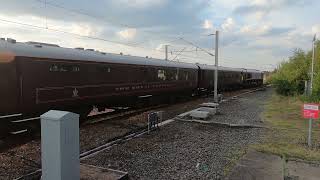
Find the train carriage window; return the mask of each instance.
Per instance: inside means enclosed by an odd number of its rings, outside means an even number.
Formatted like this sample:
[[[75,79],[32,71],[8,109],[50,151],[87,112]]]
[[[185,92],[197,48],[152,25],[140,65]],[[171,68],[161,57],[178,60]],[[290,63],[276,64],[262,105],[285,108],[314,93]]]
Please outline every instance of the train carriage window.
[[[175,69],[169,69],[165,71],[166,79],[167,80],[173,81],[176,80],[177,73]]]
[[[58,65],[53,64],[53,65],[50,66],[49,71],[51,72],[55,72],[59,71],[59,69]]]
[[[66,65],[61,65],[60,68],[60,72],[65,72],[69,71],[69,67]]]
[[[166,80],[165,70],[158,70],[158,79],[162,80]]]
[[[72,66],[72,72],[79,72],[80,71],[80,67],[78,66]]]
[[[179,80],[179,68],[177,68],[176,75],[175,76],[175,80]]]
[[[99,72],[106,72],[110,73],[111,72],[111,68],[107,66],[98,66],[97,68]]]
[[[76,65],[62,65],[54,64],[50,66],[49,69],[50,72],[78,72],[80,71],[80,67]]]

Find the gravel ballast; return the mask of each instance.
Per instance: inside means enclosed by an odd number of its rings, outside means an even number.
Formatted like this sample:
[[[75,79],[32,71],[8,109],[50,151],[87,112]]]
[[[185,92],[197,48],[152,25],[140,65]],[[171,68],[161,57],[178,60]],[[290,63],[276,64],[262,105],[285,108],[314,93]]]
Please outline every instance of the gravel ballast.
[[[91,164],[127,171],[132,179],[193,179],[203,179],[203,177],[210,177],[212,179],[216,177],[220,177],[228,166],[234,161],[235,154],[239,154],[240,150],[248,144],[255,142],[260,134],[261,129],[232,129],[207,125],[179,122],[175,122],[161,128],[159,132],[157,131],[114,147],[109,151],[105,151],[106,157],[94,157],[85,161]],[[85,126],[80,129],[80,148],[82,152],[104,144],[113,139],[134,131],[146,125],[145,121],[142,114],[132,117]],[[15,147],[4,152],[0,152],[0,179],[14,179],[40,168],[41,158],[40,139],[36,139],[25,144]],[[225,102],[219,107],[222,114],[215,117],[221,120],[232,121],[237,122],[237,116],[254,123],[260,123],[259,114],[262,111],[261,104],[268,96],[269,92],[257,92],[252,94],[249,94],[232,102]],[[165,112],[165,118],[172,118],[179,114],[193,109],[203,102],[207,102],[207,98],[200,98],[184,103],[180,103],[157,109]],[[240,110],[250,112],[243,113],[237,112]],[[236,136],[237,141],[233,140],[232,136]],[[230,95],[236,94],[236,92],[231,92]],[[229,113],[224,113],[229,108]]]
[[[176,121],[163,127],[158,131],[153,131],[151,134],[142,136],[113,147],[83,161],[83,163],[104,167],[116,169],[128,172],[130,179],[223,179],[234,164],[245,152],[248,148],[248,145],[258,142],[264,130],[263,128],[229,128],[213,125]],[[221,104],[220,109],[221,115],[214,116],[215,121],[230,123],[243,123],[255,125],[262,124],[260,115],[263,111],[263,102],[272,94],[270,89],[265,91],[259,91]]]
[[[133,132],[146,126],[146,120],[143,113],[123,119],[111,120],[94,124],[87,125],[80,128],[80,149],[81,153],[102,145],[120,136],[123,136],[131,132]],[[32,172],[40,168],[41,168],[41,144],[40,139],[36,139],[25,144],[17,146],[2,152],[0,152],[0,180],[9,180],[17,178]],[[206,101],[206,98],[199,98],[194,100],[186,102],[180,103],[157,109],[156,111],[166,111],[165,118],[171,118],[183,112],[188,111],[195,107],[199,104]],[[1,144],[6,142],[0,142]]]

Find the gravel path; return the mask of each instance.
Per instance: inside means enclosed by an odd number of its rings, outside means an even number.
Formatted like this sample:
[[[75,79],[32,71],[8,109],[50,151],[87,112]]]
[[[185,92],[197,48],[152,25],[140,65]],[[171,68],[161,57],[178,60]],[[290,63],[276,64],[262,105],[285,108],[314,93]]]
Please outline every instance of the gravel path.
[[[249,145],[258,141],[263,132],[262,128],[228,128],[202,124],[177,121],[161,128],[160,131],[155,131],[150,134],[128,141],[123,144],[115,146],[108,150],[102,152],[93,157],[83,161],[83,163],[122,170],[129,172],[130,179],[223,179],[227,172],[233,165],[245,152]],[[220,107],[221,115],[215,116],[216,120],[231,123],[240,123],[261,124],[260,114],[263,110],[263,103],[271,94],[271,90],[268,90],[246,95],[236,100],[224,103]]]

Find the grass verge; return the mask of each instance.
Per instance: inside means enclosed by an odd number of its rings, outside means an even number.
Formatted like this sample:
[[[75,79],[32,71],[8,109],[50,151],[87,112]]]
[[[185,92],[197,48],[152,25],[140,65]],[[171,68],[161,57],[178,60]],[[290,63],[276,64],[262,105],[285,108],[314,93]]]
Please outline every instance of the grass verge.
[[[291,158],[295,158],[310,161],[320,161],[320,120],[314,120],[312,135],[312,143],[313,145],[311,149],[307,145],[308,123],[308,119],[303,119],[301,114],[303,102],[299,97],[286,97],[278,95],[274,92],[272,96],[265,105],[265,110],[262,117],[269,128],[266,133],[265,137],[262,143],[254,145],[253,146],[254,149],[261,152],[270,153]]]

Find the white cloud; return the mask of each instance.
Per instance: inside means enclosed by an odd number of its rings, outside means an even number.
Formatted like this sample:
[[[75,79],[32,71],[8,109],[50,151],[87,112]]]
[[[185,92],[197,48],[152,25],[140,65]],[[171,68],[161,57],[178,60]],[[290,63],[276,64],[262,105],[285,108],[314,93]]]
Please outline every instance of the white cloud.
[[[131,39],[135,38],[136,34],[137,34],[137,30],[134,28],[130,28],[123,30],[116,33],[122,38],[127,39]]]
[[[231,18],[227,18],[223,24],[221,26],[223,30],[228,31],[232,30],[235,26],[235,23],[233,19]]]
[[[267,16],[267,12],[261,11],[259,11],[253,14],[254,21],[255,20],[257,20],[258,21],[262,19]]]
[[[209,20],[206,19],[203,23],[202,26],[204,29],[213,29],[213,23]]]
[[[165,5],[167,2],[167,0],[113,0],[113,3],[116,4],[123,6],[124,6],[135,8],[142,8],[157,7]]]
[[[319,37],[320,33],[320,24],[312,26],[312,34],[317,34]]]
[[[284,13],[282,12],[288,10],[291,8],[302,7],[310,4],[311,0],[252,0],[248,0],[248,1],[239,6],[233,9],[235,14],[247,16],[251,20],[260,21],[261,19],[270,17],[273,13],[278,12]]]
[[[240,28],[240,32],[244,34],[257,36],[262,35],[268,32],[271,28],[271,26],[270,25],[254,26],[246,25]]]
[[[156,48],[157,51],[160,51],[164,49],[165,45],[168,45],[166,44],[159,44]]]
[[[69,26],[70,31],[69,32],[85,36],[98,36],[99,32],[99,30],[92,27],[94,27],[94,26],[87,24],[83,24],[75,23],[77,24],[72,24],[70,28]]]
[[[78,35],[85,36],[98,36],[105,29],[99,25],[81,22],[73,22],[71,23],[53,19],[49,19],[48,18],[46,22],[42,17],[31,15],[27,15],[15,17],[12,17],[0,14],[0,18],[15,22],[22,23],[26,22],[25,24],[38,26],[42,28],[42,29],[26,26],[22,26],[12,23],[0,23],[2,27],[8,30],[2,30],[3,34],[15,34],[20,35],[20,29],[25,29],[29,31],[38,31],[39,33],[35,33],[35,35],[26,33],[22,35],[22,40],[29,41],[24,37],[40,37],[42,38],[47,37],[51,37],[58,31],[66,32]],[[11,29],[12,27],[18,30],[16,32],[12,32]],[[49,29],[47,30],[45,29],[46,25]],[[61,38],[60,35],[56,40]],[[47,32],[45,33],[40,33],[41,32]],[[41,38],[36,38],[39,39]]]
[[[205,48],[211,47],[212,42],[205,37],[199,37],[200,33],[217,28],[222,30],[221,39],[221,53],[226,55],[225,59],[231,59],[233,63],[226,65],[231,66],[237,65],[241,67],[251,64],[244,59],[256,59],[256,55],[261,61],[282,60],[286,56],[274,57],[272,56],[283,50],[289,51],[295,47],[299,48],[310,49],[310,41],[314,33],[320,34],[320,25],[315,17],[318,11],[319,1],[310,0],[195,0],[180,2],[165,0],[104,0],[98,3],[91,3],[81,0],[76,4],[71,2],[64,5],[67,7],[82,10],[100,18],[96,19],[68,12],[48,6],[46,10],[34,4],[24,4],[17,0],[10,0],[2,10],[1,18],[45,27],[45,19],[43,15],[47,14],[48,24],[50,28],[82,35],[100,37],[108,40],[131,44],[138,43],[146,49],[121,45],[52,31],[44,29],[39,29],[6,23],[0,23],[2,37],[11,37],[21,41],[40,41],[58,44],[67,47],[77,47],[92,48],[109,52],[129,54],[134,55],[158,57],[163,58],[163,53],[154,49],[163,50],[163,44],[182,34],[187,39]],[[179,45],[186,46],[180,41],[176,41],[169,49],[178,49]],[[313,1],[313,6],[301,6],[303,1]],[[120,26],[120,24],[128,24],[136,29]],[[297,28],[293,31],[285,31],[286,27]],[[202,61],[202,57],[198,60],[192,58],[191,62]],[[195,56],[193,51],[189,56]],[[150,33],[146,31],[156,32],[158,33]],[[187,29],[184,27],[193,27]]]
[[[252,3],[252,4],[257,5],[264,6],[268,4],[269,3],[271,2],[267,0],[253,0]]]
[[[243,33],[249,33],[253,30],[252,29],[249,25],[244,25],[246,26],[241,27],[240,32]]]

